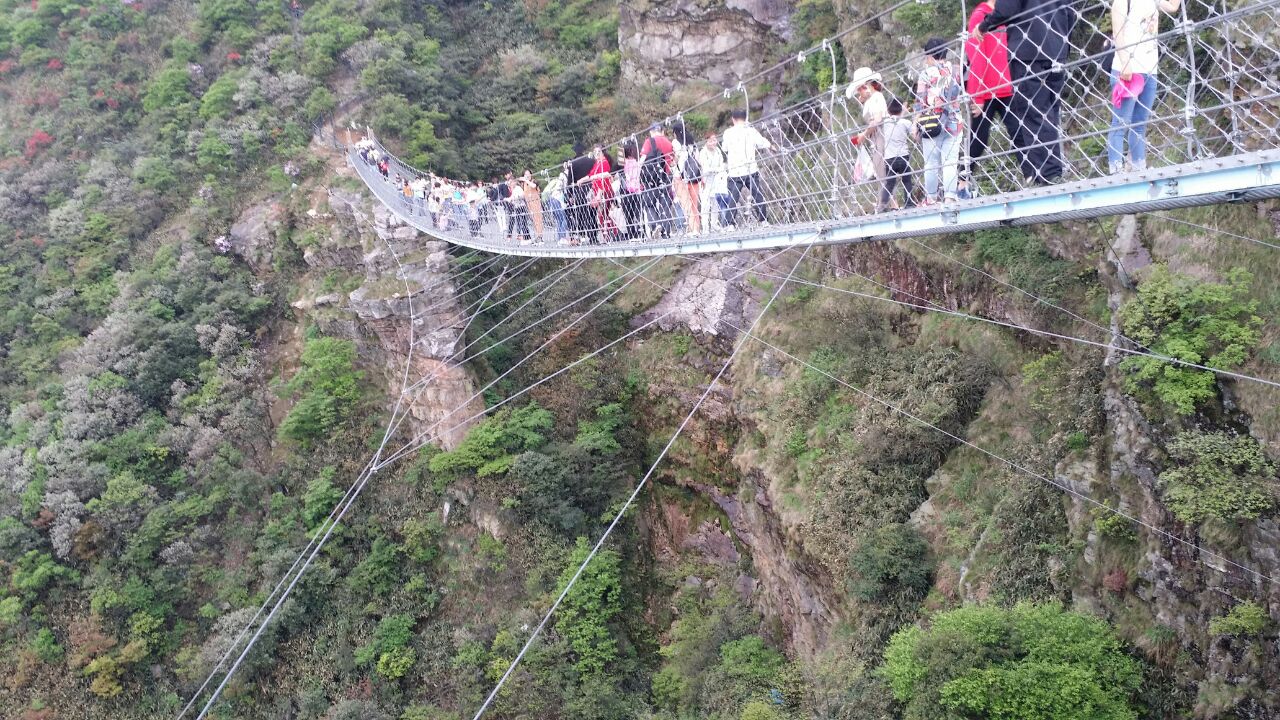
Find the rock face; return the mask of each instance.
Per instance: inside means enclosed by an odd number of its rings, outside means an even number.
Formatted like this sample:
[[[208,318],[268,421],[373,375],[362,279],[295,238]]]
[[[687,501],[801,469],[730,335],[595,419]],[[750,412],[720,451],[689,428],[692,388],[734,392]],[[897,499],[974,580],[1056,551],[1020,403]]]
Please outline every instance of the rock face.
[[[726,0],[722,3],[703,0],[639,0],[620,3],[619,32],[623,78],[630,83],[659,85],[669,89],[694,81],[704,81],[720,87],[728,87],[763,68],[773,54],[772,50],[789,38],[792,4],[781,0]]]
[[[252,206],[246,210],[230,228],[226,237],[221,239],[219,246],[224,247],[243,259],[255,272],[260,274],[270,270],[273,263],[277,232],[284,224],[284,209],[280,203],[268,202]]]
[[[428,240],[413,228],[403,224],[380,203],[372,202],[362,195],[333,190],[327,201],[339,232],[321,247],[309,248],[304,258],[314,268],[363,269],[366,282],[345,297],[344,313],[317,318],[328,331],[357,341],[362,355],[384,364],[388,387],[395,391],[390,399],[394,405],[403,385],[412,434],[434,435],[445,448],[456,447],[483,406],[469,373],[457,362],[467,319],[458,300],[446,243]],[[312,307],[324,307],[336,298],[324,294],[311,301]]]

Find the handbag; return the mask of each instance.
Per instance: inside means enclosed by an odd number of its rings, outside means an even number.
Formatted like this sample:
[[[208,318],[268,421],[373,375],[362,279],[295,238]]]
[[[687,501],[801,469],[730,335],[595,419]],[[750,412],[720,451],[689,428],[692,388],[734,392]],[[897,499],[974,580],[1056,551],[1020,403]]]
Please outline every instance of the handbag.
[[[702,179],[702,168],[695,152],[689,152],[686,157],[682,170],[682,175],[687,182],[700,182]]]
[[[924,111],[918,118],[916,124],[922,136],[929,137],[937,137],[942,134],[943,130],[942,116],[943,112],[939,109]]]

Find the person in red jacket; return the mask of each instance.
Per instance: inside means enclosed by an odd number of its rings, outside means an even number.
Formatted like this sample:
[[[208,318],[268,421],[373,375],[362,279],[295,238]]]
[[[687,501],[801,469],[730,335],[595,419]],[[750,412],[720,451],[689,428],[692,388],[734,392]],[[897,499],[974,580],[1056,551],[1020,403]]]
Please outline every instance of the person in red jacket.
[[[975,8],[968,19],[967,28],[970,35],[964,44],[967,66],[966,93],[971,97],[972,132],[969,145],[969,171],[989,149],[990,132],[997,116],[1001,119],[1010,140],[1014,139],[1018,130],[1016,119],[1009,111],[1009,100],[1013,93],[1010,71],[1007,36],[1004,30],[991,31],[975,38],[975,30],[995,8],[995,0],[983,0]]]

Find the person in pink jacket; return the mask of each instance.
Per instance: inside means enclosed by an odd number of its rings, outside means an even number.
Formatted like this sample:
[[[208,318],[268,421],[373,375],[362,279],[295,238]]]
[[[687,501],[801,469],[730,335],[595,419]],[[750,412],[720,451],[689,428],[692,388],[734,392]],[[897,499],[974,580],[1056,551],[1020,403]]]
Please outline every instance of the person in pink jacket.
[[[1006,34],[1003,30],[993,31],[974,38],[976,28],[995,8],[995,0],[983,0],[975,8],[968,19],[967,28],[970,35],[965,42],[967,73],[965,89],[971,100],[972,130],[969,146],[969,170],[989,149],[990,131],[997,117],[1001,120],[1010,139],[1014,138],[1018,129],[1016,119],[1009,111],[1009,100],[1013,93],[1009,64],[1009,53]]]

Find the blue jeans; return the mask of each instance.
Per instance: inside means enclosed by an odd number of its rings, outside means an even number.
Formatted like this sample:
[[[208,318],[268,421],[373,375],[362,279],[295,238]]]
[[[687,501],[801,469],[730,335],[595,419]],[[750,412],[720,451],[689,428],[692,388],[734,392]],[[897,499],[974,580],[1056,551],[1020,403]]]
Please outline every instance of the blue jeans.
[[[568,234],[567,218],[564,206],[560,200],[553,196],[544,196],[544,203],[552,215],[556,230],[557,241],[563,241]]]
[[[1119,107],[1111,106],[1112,112],[1111,129],[1107,138],[1107,153],[1109,169],[1116,172],[1123,166],[1126,135],[1128,140],[1129,159],[1134,169],[1146,169],[1146,143],[1145,136],[1147,120],[1154,106],[1157,89],[1157,79],[1155,75],[1142,74],[1144,79],[1143,87],[1137,98],[1125,98]],[[1112,71],[1112,86],[1119,82],[1118,72]]]
[[[922,150],[925,163],[923,184],[926,197],[930,200],[937,200],[941,198],[953,200],[958,198],[958,171],[960,136],[951,134],[944,129],[937,137],[923,137]]]

